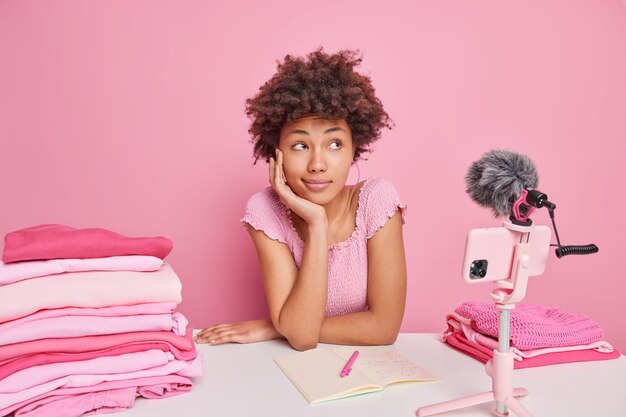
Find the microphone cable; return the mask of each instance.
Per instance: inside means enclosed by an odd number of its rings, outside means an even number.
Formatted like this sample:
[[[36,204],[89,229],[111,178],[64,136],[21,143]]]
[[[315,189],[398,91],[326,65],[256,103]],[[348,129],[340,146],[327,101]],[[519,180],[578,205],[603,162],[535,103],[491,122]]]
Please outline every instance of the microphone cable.
[[[555,206],[554,205],[545,207],[549,210],[549,214],[556,237],[557,241],[557,245],[552,244],[549,246],[559,246],[555,250],[555,254],[560,260],[563,256],[574,255],[583,255],[596,253],[600,250],[595,244],[581,245],[574,245],[562,246],[560,240],[554,218],[554,210]]]

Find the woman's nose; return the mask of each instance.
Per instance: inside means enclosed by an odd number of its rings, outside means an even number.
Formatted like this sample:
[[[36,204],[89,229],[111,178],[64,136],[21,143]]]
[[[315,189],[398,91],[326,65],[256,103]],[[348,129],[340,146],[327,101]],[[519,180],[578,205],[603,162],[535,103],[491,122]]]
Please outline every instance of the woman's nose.
[[[311,158],[308,165],[308,171],[314,173],[321,172],[325,172],[327,167],[322,153],[318,151],[312,153]]]

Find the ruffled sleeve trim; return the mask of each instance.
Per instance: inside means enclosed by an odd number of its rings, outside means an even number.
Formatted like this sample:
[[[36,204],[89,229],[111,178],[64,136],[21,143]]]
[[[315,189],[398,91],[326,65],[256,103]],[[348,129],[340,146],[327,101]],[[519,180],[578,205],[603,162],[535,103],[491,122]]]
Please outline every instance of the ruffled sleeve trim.
[[[285,229],[285,208],[277,195],[270,187],[255,194],[251,197],[246,205],[244,216],[239,220],[246,228],[251,227],[262,232],[271,239],[283,243],[287,244]]]
[[[366,231],[365,238],[369,239],[393,217],[398,210],[400,211],[402,223],[404,224],[406,215],[407,207],[401,200],[395,187],[388,180],[381,178],[373,178],[363,185],[359,199],[360,213],[363,217],[362,221],[365,225]]]

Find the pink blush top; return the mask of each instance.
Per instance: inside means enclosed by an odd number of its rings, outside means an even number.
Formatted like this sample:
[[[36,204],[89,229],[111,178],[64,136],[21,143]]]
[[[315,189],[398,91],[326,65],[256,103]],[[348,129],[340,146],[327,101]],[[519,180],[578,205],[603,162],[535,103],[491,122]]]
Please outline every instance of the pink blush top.
[[[400,200],[395,187],[387,180],[380,178],[371,178],[366,180],[359,191],[355,230],[347,240],[331,245],[328,251],[328,293],[325,313],[327,317],[368,310],[367,295],[368,263],[367,242],[399,209],[404,223],[406,207]],[[293,256],[298,268],[301,264],[304,247],[304,243],[291,222],[290,211],[281,201],[273,189],[270,187],[253,195],[247,203],[244,216],[241,221],[257,230],[263,231],[268,237],[287,245]]]

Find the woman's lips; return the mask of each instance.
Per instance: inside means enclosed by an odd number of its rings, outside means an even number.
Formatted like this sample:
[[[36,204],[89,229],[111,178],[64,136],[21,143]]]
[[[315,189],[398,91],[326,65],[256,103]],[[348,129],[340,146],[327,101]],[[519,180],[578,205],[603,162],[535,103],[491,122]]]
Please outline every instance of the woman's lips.
[[[317,191],[317,192],[325,190],[331,183],[331,181],[325,180],[314,180],[310,179],[312,180],[303,180],[303,182],[308,189],[312,191]]]

